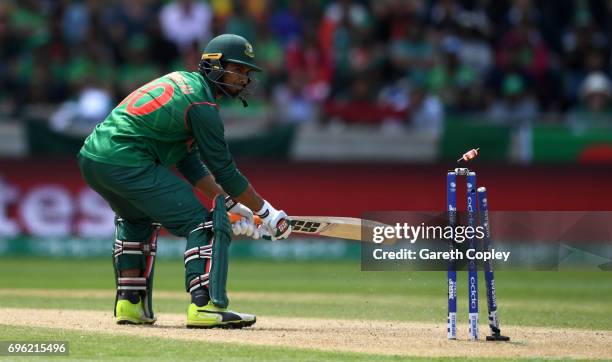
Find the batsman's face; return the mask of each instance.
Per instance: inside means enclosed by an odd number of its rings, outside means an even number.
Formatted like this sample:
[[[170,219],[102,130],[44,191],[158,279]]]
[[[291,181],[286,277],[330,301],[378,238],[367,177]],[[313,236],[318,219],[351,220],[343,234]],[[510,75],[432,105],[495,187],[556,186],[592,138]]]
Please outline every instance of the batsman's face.
[[[232,63],[228,63],[225,67],[226,72],[223,78],[223,83],[230,85],[227,89],[228,92],[234,96],[239,94],[248,84],[250,81],[249,76],[250,68],[246,66],[238,64]]]

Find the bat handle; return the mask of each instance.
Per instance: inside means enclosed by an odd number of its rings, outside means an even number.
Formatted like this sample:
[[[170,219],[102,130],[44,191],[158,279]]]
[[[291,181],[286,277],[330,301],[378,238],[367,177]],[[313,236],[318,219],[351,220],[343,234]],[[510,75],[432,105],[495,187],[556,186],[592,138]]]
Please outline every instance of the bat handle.
[[[243,216],[238,214],[230,213],[228,213],[228,215],[229,219],[232,224],[240,220]],[[261,225],[262,223],[262,221],[260,217],[256,215],[254,215],[254,221],[256,225]]]

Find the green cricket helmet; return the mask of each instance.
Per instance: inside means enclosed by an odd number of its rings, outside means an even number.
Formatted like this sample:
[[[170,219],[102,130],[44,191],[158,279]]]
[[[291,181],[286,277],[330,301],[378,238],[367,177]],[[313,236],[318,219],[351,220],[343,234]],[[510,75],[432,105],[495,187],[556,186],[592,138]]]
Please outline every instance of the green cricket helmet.
[[[232,34],[222,34],[212,39],[205,48],[199,63],[199,72],[213,83],[226,95],[232,97],[237,97],[247,106],[245,99],[250,92],[250,86],[254,82],[249,75],[247,85],[236,94],[232,95],[226,89],[239,87],[237,85],[225,83],[222,80],[223,76],[231,71],[226,70],[224,66],[228,63],[233,63],[242,65],[247,67],[252,71],[259,72],[263,70],[254,63],[255,56],[252,45],[244,38],[238,35]]]

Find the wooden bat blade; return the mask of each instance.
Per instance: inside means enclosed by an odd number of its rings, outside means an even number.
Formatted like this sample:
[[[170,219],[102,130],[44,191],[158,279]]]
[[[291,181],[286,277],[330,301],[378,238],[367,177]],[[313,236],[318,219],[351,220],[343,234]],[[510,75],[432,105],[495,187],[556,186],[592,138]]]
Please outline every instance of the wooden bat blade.
[[[373,221],[356,218],[324,216],[290,216],[292,232],[311,235],[324,236],[354,240],[372,242],[372,236],[375,227],[389,227],[389,225]],[[232,223],[240,220],[241,216],[234,214],[230,214],[230,220]],[[396,239],[386,239],[382,244],[391,244],[395,243]],[[259,225],[262,221],[255,215],[255,223]]]

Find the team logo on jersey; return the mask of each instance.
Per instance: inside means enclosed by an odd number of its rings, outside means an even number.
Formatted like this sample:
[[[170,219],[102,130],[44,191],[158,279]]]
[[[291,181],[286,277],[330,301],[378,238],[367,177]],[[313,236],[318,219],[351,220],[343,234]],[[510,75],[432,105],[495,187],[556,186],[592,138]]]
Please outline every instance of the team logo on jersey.
[[[246,42],[245,47],[245,51],[244,53],[248,56],[252,58],[254,58],[254,51],[252,45],[248,42]]]

